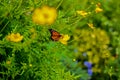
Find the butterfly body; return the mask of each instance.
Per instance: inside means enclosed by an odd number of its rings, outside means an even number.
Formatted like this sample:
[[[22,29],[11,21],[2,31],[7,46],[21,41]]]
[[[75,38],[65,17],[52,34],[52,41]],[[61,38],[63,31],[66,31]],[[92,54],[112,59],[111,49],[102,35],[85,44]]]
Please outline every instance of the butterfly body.
[[[58,41],[61,37],[62,35],[58,32],[52,29],[49,29],[49,30],[51,34],[51,39],[54,41]]]

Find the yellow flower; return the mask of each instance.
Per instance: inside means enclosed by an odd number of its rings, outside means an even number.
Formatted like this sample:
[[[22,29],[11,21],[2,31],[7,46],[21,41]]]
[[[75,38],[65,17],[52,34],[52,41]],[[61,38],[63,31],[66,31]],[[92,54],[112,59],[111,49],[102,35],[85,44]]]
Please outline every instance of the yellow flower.
[[[15,33],[10,33],[12,34],[7,35],[6,39],[7,37],[7,40],[14,42],[18,42],[22,41],[23,37],[23,35],[22,37],[19,33],[13,34]]]
[[[99,1],[96,5],[96,7],[100,7],[101,5],[101,3]]]
[[[62,35],[62,36],[59,41],[63,44],[67,44],[67,42],[70,38],[70,36],[66,35]]]
[[[86,17],[87,14],[88,16],[88,13],[84,11],[77,11],[76,10],[77,14],[79,14],[84,17]]]
[[[94,29],[94,27],[92,23],[88,23],[88,26],[93,29]]]
[[[6,60],[6,64],[9,64],[7,65],[11,64],[11,62],[9,59],[7,62]]]
[[[96,7],[95,12],[98,13],[103,11],[104,10],[99,7]]]
[[[99,72],[100,74],[101,70],[102,69],[95,67],[93,67],[92,70],[94,72]]]
[[[93,56],[93,52],[89,51],[87,51],[87,53],[88,57],[92,57]]]
[[[104,10],[100,8],[101,4],[102,3],[97,3],[96,6],[95,12],[98,13],[103,11]]]
[[[99,56],[98,55],[94,55],[93,60],[92,58],[92,63],[98,64],[100,60]]]
[[[108,52],[110,51],[104,51],[101,56],[103,58],[110,58],[111,56],[112,55]]]
[[[41,7],[43,8],[38,8],[34,10],[32,18],[33,22],[39,24],[44,24],[42,25],[47,24],[52,24],[55,20],[57,16],[57,12],[55,8],[46,6]]]

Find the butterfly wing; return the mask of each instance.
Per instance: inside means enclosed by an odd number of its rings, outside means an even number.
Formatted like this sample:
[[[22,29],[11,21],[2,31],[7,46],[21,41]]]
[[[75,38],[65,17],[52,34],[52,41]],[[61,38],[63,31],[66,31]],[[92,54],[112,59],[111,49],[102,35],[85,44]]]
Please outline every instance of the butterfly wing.
[[[51,34],[51,39],[54,41],[58,41],[59,40],[61,36],[60,33],[52,29],[49,29],[49,30]]]

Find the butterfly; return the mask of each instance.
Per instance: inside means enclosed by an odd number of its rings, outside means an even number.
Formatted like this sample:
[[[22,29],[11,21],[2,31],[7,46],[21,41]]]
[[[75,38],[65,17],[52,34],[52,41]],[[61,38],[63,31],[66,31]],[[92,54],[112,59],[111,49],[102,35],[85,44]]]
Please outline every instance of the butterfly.
[[[49,30],[51,34],[51,39],[54,41],[58,41],[62,36],[60,33],[52,29],[49,29]]]

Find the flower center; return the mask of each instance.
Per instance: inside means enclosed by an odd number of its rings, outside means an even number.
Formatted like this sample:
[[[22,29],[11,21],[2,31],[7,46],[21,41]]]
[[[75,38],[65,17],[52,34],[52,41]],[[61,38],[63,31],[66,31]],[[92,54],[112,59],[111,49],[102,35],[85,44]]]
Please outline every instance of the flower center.
[[[43,14],[44,18],[48,19],[49,17],[49,15],[45,13]]]
[[[15,39],[20,38],[16,35],[14,35],[14,37]]]

